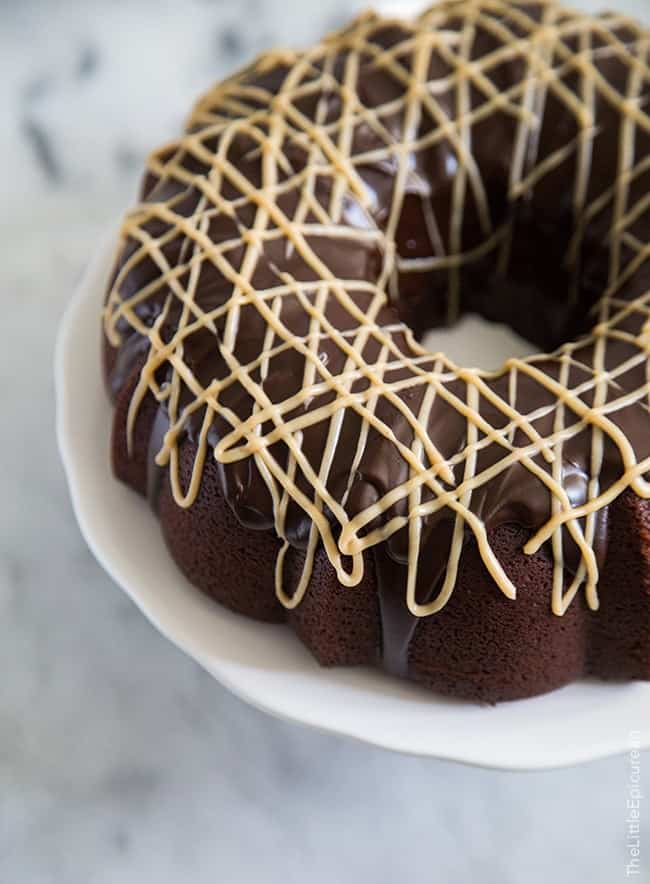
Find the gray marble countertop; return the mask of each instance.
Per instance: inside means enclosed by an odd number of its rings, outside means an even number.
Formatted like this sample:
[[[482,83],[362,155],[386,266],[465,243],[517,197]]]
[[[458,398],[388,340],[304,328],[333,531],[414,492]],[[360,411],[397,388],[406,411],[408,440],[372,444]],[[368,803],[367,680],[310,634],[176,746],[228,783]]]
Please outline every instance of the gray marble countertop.
[[[574,769],[538,774],[510,774],[398,756],[273,720],[238,701],[157,633],[92,559],[75,525],[56,449],[53,427],[52,350],[57,323],[82,268],[103,230],[132,198],[144,152],[176,132],[193,96],[259,50],[275,43],[306,44],[361,5],[349,0],[215,0],[100,2],[94,0],[0,2],[0,106],[3,115],[0,256],[2,327],[0,354],[2,502],[0,531],[0,880],[5,884],[126,884],[188,882],[412,882],[539,882],[609,884],[625,880],[625,818],[629,759],[615,758]],[[650,805],[641,825],[648,851],[646,871],[650,881]],[[624,8],[647,12],[649,0],[628,0]]]

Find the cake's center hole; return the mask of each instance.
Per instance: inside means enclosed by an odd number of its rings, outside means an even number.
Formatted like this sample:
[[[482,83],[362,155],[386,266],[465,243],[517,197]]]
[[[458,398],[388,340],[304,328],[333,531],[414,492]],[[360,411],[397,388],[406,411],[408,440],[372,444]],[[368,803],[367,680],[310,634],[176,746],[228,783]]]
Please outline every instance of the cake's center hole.
[[[461,366],[489,371],[498,369],[509,357],[521,358],[532,354],[538,350],[534,345],[519,335],[506,324],[489,321],[476,314],[465,314],[453,326],[446,328],[435,328],[424,335],[422,343],[425,347],[433,352],[443,352]]]
[[[568,253],[574,227],[570,211],[561,207],[554,223],[530,213],[519,219],[505,248],[500,246],[451,268],[405,271],[399,278],[399,293],[396,304],[400,317],[431,352],[443,352],[463,367],[496,370],[509,358],[554,351],[564,343],[575,340],[587,332],[595,320],[593,308],[607,284],[609,256],[600,243],[583,238],[579,263]],[[397,238],[398,254],[424,259],[432,248],[410,202]],[[462,248],[468,254],[480,240],[475,230]]]

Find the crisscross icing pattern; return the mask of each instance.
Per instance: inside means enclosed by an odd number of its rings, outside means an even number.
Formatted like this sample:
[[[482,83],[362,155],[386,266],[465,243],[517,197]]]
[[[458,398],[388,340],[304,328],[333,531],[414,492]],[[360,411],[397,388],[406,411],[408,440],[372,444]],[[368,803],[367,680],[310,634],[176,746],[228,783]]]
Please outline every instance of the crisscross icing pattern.
[[[150,156],[142,200],[123,221],[123,248],[106,302],[103,325],[109,343],[140,368],[128,418],[131,436],[144,396],[154,396],[170,423],[155,461],[168,469],[176,504],[189,507],[197,496],[207,456],[220,463],[226,492],[236,511],[274,530],[283,543],[276,565],[277,594],[287,607],[297,606],[308,587],[314,555],[322,544],[342,584],[353,587],[362,577],[365,551],[389,541],[407,565],[406,603],[416,617],[440,611],[453,592],[464,542],[473,535],[487,569],[507,597],[517,593],[490,545],[489,526],[508,500],[532,496],[544,503],[525,551],[531,554],[548,542],[555,563],[551,605],[561,615],[582,586],[590,607],[597,608],[599,518],[625,488],[650,499],[650,187],[650,34],[617,13],[588,18],[547,0],[460,0],[436,5],[413,21],[392,21],[368,13],[305,52],[273,51],[207,93],[196,105],[182,137]],[[549,226],[570,217],[564,257],[568,281],[562,309],[581,311],[589,274],[601,286],[581,336],[548,354],[508,362],[496,373],[460,367],[444,354],[424,350],[398,313],[409,296],[430,300],[437,321],[453,321],[462,310],[467,281],[478,268],[505,280],[512,265],[523,220],[555,201],[559,207]],[[444,522],[445,559],[423,593],[423,550]],[[283,563],[293,544],[305,550],[302,580],[290,592],[284,584]],[[179,471],[180,447],[189,435],[196,450],[191,482],[182,484]],[[523,491],[507,491],[514,476]]]

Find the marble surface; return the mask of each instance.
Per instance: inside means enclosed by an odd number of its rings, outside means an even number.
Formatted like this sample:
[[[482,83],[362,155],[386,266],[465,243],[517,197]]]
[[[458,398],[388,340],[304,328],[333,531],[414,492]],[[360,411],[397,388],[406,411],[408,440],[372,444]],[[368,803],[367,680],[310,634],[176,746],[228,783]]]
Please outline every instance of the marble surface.
[[[99,235],[131,198],[144,152],[176,131],[194,94],[270,43],[307,43],[361,4],[345,1],[221,0],[109,2],[6,0],[0,3],[0,73],[2,217],[0,224],[0,291],[3,336],[0,357],[2,500],[0,533],[0,880],[5,884],[133,884],[143,882],[360,882],[539,882],[609,884],[625,880],[625,822],[629,759],[615,758],[574,769],[531,775],[493,772],[393,755],[277,721],[240,703],[155,632],[91,558],[74,522],[55,446],[51,363],[55,328],[71,290]],[[650,807],[641,825],[649,854],[645,870],[650,880]],[[648,0],[615,4],[647,15]]]

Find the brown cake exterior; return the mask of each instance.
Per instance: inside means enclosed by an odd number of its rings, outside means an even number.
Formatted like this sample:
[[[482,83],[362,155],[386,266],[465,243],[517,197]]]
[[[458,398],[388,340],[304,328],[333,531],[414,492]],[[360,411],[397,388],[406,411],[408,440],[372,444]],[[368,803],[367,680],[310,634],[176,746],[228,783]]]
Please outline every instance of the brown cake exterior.
[[[533,696],[589,674],[604,678],[650,679],[650,373],[650,260],[647,254],[650,225],[650,73],[639,26],[617,15],[596,19],[569,13],[552,2],[459,1],[439,4],[412,25],[365,16],[309,53],[265,57],[199,102],[183,139],[151,158],[141,203],[125,223],[125,240],[105,310],[105,372],[115,409],[112,446],[115,474],[155,505],[170,554],[193,584],[234,611],[260,620],[287,622],[323,665],[371,664],[445,694],[490,702]],[[503,321],[551,353],[487,376],[422,350],[412,336],[469,310]]]
[[[600,583],[601,609],[595,614],[584,603],[572,605],[560,621],[549,609],[548,596],[552,568],[548,555],[525,556],[521,551],[528,533],[514,524],[499,529],[495,542],[503,562],[519,588],[516,605],[505,598],[494,585],[472,546],[465,549],[459,584],[448,605],[437,615],[418,621],[408,651],[407,677],[437,692],[487,702],[515,699],[550,691],[585,675],[624,679],[650,679],[650,506],[628,491],[610,509],[610,550]],[[288,622],[322,665],[380,665],[382,660],[382,629],[374,566],[369,555],[363,583],[352,589],[341,586],[324,552],[319,550],[308,593],[300,606],[288,613],[276,598],[272,564],[280,545],[272,533],[243,528],[222,496],[216,464],[208,463],[197,501],[186,510],[175,505],[166,476],[159,491],[158,510],[167,546],[180,569],[199,589],[232,610],[263,621]],[[117,406],[113,440],[115,474],[144,495],[147,483],[147,465],[126,456],[125,413],[131,390],[126,386]],[[188,480],[194,453],[188,443],[182,479]],[[147,409],[142,409],[142,439],[148,438]],[[301,569],[293,567],[290,578],[295,586]]]

